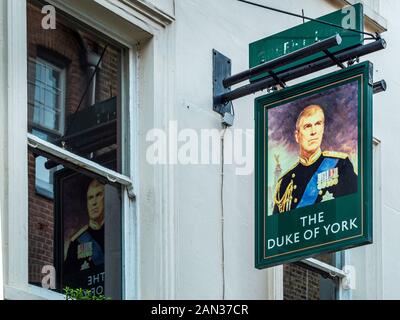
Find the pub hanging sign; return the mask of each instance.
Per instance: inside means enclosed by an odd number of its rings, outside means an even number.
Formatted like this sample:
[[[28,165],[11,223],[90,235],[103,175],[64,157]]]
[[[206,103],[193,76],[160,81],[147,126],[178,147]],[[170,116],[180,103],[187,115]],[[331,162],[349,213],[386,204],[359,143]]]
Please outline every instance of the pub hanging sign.
[[[372,66],[371,62],[366,62],[258,98],[255,103],[256,135],[256,268],[263,268],[299,260],[321,253],[337,251],[365,244],[372,243],[372,97],[373,93]]]

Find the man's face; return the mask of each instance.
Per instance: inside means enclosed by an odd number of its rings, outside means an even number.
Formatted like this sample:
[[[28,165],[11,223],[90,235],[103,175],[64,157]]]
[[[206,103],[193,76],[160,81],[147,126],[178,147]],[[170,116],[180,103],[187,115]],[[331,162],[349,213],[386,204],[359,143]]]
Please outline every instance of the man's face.
[[[300,152],[306,154],[311,155],[320,148],[322,141],[324,130],[324,116],[322,110],[315,110],[317,111],[309,115],[305,115],[301,118],[299,122],[299,126],[295,133],[295,137],[296,141],[300,146]]]
[[[93,220],[98,221],[103,219],[104,217],[104,186],[101,184],[97,182],[92,182],[89,186],[87,193],[87,205],[88,213],[90,220]]]

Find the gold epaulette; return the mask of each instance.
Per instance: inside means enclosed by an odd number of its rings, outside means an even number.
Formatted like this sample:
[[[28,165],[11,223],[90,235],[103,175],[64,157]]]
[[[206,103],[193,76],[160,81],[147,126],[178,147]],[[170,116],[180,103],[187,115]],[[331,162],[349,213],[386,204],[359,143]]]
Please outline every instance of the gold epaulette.
[[[338,158],[342,159],[346,159],[348,156],[348,154],[340,152],[332,151],[324,151],[323,154],[323,156],[328,157]]]
[[[74,241],[86,231],[88,230],[88,226],[87,225],[82,228],[71,237],[71,242]]]

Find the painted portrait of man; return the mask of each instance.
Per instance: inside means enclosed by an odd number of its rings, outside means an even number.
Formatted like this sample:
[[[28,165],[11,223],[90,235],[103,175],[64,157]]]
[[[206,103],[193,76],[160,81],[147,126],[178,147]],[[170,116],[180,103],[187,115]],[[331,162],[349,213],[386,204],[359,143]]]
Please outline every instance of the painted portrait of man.
[[[104,272],[104,189],[104,185],[94,179],[88,184],[86,195],[86,205],[88,217],[88,224],[83,227],[79,230],[69,239],[68,248],[65,261],[64,262],[64,272],[67,274],[73,274],[87,270],[96,270]]]
[[[294,133],[295,140],[299,147],[299,156],[298,160],[292,168],[280,178],[277,184],[274,199],[274,208],[273,213],[281,213],[317,203],[334,199],[340,196],[353,193],[357,191],[357,176],[348,155],[346,153],[334,151],[322,151],[321,146],[324,134],[325,120],[324,110],[318,105],[310,105],[302,110],[296,122]]]
[[[98,295],[104,295],[105,291],[106,248],[107,202],[107,186],[100,180],[66,168],[55,174],[55,199],[56,207],[55,214],[56,232],[55,259],[58,270],[58,285],[60,290],[66,287],[87,289]]]
[[[357,192],[357,85],[348,84],[316,95],[300,99],[269,111],[269,168],[270,172],[269,191],[269,215],[283,213],[300,208],[335,199],[339,197]]]

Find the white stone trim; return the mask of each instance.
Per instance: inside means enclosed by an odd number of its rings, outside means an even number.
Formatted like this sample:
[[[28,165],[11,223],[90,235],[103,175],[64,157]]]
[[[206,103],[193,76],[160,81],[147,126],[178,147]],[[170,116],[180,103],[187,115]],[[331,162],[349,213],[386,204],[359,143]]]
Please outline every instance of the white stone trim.
[[[340,0],[341,3],[345,5],[353,5],[357,3],[362,3],[364,8],[364,13],[366,20],[366,24],[370,24],[377,32],[382,33],[386,31],[387,31],[387,26],[388,24],[386,19],[372,8],[364,1],[356,0]]]
[[[65,295],[58,293],[42,288],[31,285],[28,285],[26,289],[22,290],[14,287],[5,286],[5,295],[8,300],[65,300]]]
[[[313,258],[309,258],[301,261],[303,262],[303,263],[319,270],[323,272],[328,273],[333,276],[341,278],[345,278],[346,274],[343,270],[339,269],[336,267],[326,263]]]
[[[270,300],[283,300],[284,296],[283,291],[283,265],[282,265],[267,269],[267,299]]]
[[[157,23],[161,26],[165,27],[175,21],[175,17],[167,13],[162,11],[153,5],[145,1],[141,0],[110,0],[113,1],[119,1],[134,9],[153,21]]]
[[[0,203],[0,300],[4,300],[4,279],[3,272],[4,274],[3,261],[3,237],[2,218],[3,218],[2,211],[2,207]]]
[[[28,178],[26,136],[27,128],[27,48],[26,0],[7,0],[7,65],[7,74],[6,85],[8,89],[7,96],[7,141],[5,150],[6,156],[6,199],[5,226],[7,230],[5,252],[6,277],[5,282],[10,286],[25,290],[28,284]]]
[[[58,9],[63,11],[99,31],[119,43],[129,48],[135,46],[137,42],[151,38],[154,33],[160,28],[158,24],[153,24],[146,19],[144,20],[139,16],[130,10],[123,10],[108,0],[87,0],[83,1],[79,0],[47,0],[47,2],[53,5]]]

